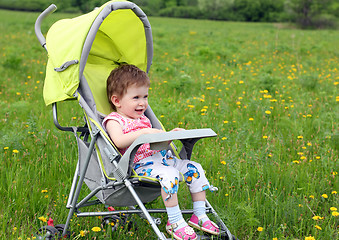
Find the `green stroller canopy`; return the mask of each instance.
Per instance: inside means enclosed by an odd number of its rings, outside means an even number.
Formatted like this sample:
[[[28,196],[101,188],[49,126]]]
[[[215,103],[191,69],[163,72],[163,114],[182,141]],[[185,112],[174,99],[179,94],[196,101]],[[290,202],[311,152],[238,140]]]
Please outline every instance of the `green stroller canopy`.
[[[106,89],[106,81],[110,71],[120,64],[127,63],[135,65],[144,71],[148,71],[150,66],[153,53],[151,30],[148,20],[143,18],[145,15],[135,4],[125,1],[111,1],[89,13],[75,18],[57,21],[49,30],[46,37],[46,45],[49,56],[46,71],[46,75],[43,93],[46,105],[72,98],[78,87],[83,76],[85,77],[93,95],[96,105],[98,111],[104,114],[108,114],[111,110],[107,100]]]

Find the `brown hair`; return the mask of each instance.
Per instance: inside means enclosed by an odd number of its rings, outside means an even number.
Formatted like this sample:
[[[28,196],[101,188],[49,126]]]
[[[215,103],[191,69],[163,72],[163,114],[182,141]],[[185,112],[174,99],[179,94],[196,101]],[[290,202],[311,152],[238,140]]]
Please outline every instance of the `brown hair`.
[[[112,70],[107,80],[107,96],[110,104],[114,111],[116,111],[116,108],[112,102],[111,97],[116,94],[119,98],[123,97],[126,92],[128,87],[135,84],[138,86],[145,86],[150,87],[150,81],[147,75],[144,71],[133,65],[124,64]]]

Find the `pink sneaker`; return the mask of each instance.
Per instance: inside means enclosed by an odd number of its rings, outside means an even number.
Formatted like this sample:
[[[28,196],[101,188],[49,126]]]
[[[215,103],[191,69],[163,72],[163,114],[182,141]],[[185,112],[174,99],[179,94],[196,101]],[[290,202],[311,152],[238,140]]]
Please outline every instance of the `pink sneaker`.
[[[205,214],[199,217],[197,217],[194,213],[188,222],[189,225],[205,232],[215,235],[219,235],[220,233],[219,227],[213,222],[209,220],[202,224],[202,223],[200,220],[208,216]]]
[[[178,222],[173,224],[171,224],[168,222],[167,221],[166,227],[166,231],[174,237],[174,239],[179,240],[196,240],[197,238],[197,236],[194,231],[192,227],[186,226],[176,230],[174,233],[173,230],[174,229],[183,222],[185,221],[183,219]]]

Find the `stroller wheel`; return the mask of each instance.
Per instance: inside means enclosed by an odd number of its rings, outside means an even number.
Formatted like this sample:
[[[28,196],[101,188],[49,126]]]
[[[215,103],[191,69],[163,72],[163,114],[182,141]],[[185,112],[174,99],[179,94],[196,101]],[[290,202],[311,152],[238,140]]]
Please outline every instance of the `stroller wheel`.
[[[223,240],[239,240],[233,235],[232,234],[231,238],[226,234],[221,234],[218,238],[218,239]]]
[[[58,224],[54,227],[59,231],[61,237],[62,236],[62,238],[70,238],[70,234],[71,235],[69,230],[67,230],[65,235],[62,235],[64,230],[65,228],[65,224]]]
[[[115,215],[111,215],[113,216],[108,216],[103,218],[102,223],[103,224],[101,224],[104,229],[108,226],[110,226],[112,231],[112,232],[116,231],[120,224],[123,224],[123,220],[119,217]]]
[[[36,233],[36,239],[43,239],[50,240],[59,239],[61,238],[61,234],[59,232],[55,227],[51,226],[42,226]]]

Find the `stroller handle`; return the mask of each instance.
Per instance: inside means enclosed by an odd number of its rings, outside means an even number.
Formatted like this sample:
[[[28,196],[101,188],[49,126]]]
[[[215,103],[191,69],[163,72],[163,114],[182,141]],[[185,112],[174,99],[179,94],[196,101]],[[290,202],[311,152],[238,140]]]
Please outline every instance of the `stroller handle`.
[[[38,17],[35,23],[35,33],[42,47],[44,47],[47,51],[45,44],[46,46],[46,40],[41,31],[41,24],[44,19],[54,12],[57,8],[55,4],[52,4],[42,12]]]

